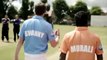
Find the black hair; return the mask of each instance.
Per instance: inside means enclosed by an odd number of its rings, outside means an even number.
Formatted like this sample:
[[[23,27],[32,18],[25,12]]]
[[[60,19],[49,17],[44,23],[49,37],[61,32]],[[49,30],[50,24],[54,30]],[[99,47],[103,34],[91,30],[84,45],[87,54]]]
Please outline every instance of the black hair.
[[[89,23],[91,16],[89,12],[81,11],[80,11],[76,13],[74,17],[76,25],[77,26],[88,26],[89,24]]]
[[[43,15],[46,11],[46,7],[44,3],[40,3],[35,6],[35,11],[36,15]]]

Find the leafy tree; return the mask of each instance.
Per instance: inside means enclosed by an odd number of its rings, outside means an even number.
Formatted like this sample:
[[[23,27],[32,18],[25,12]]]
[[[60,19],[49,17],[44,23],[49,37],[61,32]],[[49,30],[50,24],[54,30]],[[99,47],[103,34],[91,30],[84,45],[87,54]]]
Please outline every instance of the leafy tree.
[[[66,0],[55,0],[53,4],[53,10],[57,19],[57,21],[55,22],[59,23],[65,16],[68,12],[69,8],[65,1]]]
[[[34,2],[32,0],[29,4],[29,15],[33,15],[34,14],[33,9],[34,11]]]
[[[47,3],[47,0],[41,0],[42,3]]]
[[[90,21],[91,17],[91,16],[89,11],[87,7],[87,4],[82,1],[78,1],[75,5],[70,7],[70,11],[69,14],[73,21],[74,26],[75,24],[74,16],[75,14],[76,13],[80,11],[84,11],[88,13],[89,15],[88,20],[89,18],[89,22],[88,25],[92,25],[90,24],[91,20]]]
[[[11,20],[12,19],[14,18],[17,13],[18,15],[18,13],[14,6],[12,4],[11,8],[10,6],[7,14]]]
[[[0,0],[0,22],[2,17],[3,18],[6,13],[8,6],[9,0]]]
[[[77,13],[79,11],[88,11],[87,4],[81,1],[79,1],[74,5],[76,6],[71,6],[70,9],[70,15],[73,19],[75,13]]]
[[[67,14],[69,14],[71,18],[73,18],[75,13],[75,6],[72,6],[68,9],[70,9],[69,13]]]
[[[4,8],[3,0],[0,0],[0,7],[1,5],[0,10],[0,23],[1,21],[2,16],[3,17],[5,13]]]
[[[98,6],[94,6],[90,9],[92,10],[90,11],[92,15],[101,15],[102,13],[102,9]]]
[[[29,10],[29,0],[22,0],[22,6],[19,12],[19,16],[23,19],[27,19],[27,17],[29,13],[28,8]]]
[[[75,9],[78,11],[82,10],[83,11],[87,11],[88,10],[87,5],[87,4],[81,1],[78,1],[75,6]]]
[[[51,5],[47,4],[47,0],[41,0],[41,2],[45,4],[47,8],[47,12],[48,11],[50,10],[50,6]]]

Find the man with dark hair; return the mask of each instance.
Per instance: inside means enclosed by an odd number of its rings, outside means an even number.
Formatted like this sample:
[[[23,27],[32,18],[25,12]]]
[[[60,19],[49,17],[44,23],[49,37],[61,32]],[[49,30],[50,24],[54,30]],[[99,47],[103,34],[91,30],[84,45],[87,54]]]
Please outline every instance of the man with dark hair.
[[[88,30],[88,24],[89,26],[88,22],[90,21],[88,21],[90,16],[88,12],[80,11],[75,14],[76,26],[77,26],[74,31],[70,32],[66,34],[65,35],[63,39],[63,41],[60,47],[60,51],[61,51],[60,55],[60,59],[58,60],[95,60],[95,53],[97,56],[97,60],[103,60],[103,50],[100,39],[96,34],[92,33]]]
[[[43,4],[41,3],[35,6],[35,13],[37,14],[30,19],[26,20],[23,24],[21,29],[19,33],[19,40],[16,50],[15,56],[15,60],[18,60],[18,56],[20,49],[24,42],[24,45],[25,59],[26,60],[46,60],[46,59],[45,55],[48,48],[48,42],[50,42],[51,46],[54,47],[57,45],[59,37],[59,31],[54,32],[56,33],[53,32],[51,24],[47,22],[46,21],[43,17],[43,16],[46,11],[46,6]]]
[[[74,20],[75,18],[76,24],[76,26],[89,26],[89,22],[91,17],[90,18],[90,14],[91,13],[82,11],[76,14],[75,15]]]
[[[5,16],[2,20],[2,41],[4,41],[4,36],[7,40],[7,42],[9,42],[9,38],[8,34],[9,28],[9,22],[10,20],[6,14]]]

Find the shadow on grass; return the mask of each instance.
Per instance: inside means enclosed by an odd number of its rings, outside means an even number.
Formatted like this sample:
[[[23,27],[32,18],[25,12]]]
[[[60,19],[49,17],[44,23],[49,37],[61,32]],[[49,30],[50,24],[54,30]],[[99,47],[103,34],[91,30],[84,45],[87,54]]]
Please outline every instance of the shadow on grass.
[[[16,42],[6,41],[2,41],[5,43],[14,43]]]

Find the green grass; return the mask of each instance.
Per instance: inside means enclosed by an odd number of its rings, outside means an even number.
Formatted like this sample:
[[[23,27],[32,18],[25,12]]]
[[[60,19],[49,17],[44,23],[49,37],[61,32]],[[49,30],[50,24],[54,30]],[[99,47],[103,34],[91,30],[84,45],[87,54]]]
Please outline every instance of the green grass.
[[[10,25],[9,28],[10,26],[9,33],[10,43],[2,42],[0,38],[0,59],[1,60],[13,60],[14,56],[14,54],[17,43],[14,43],[13,38],[13,26],[11,23]],[[48,60],[58,60],[59,52],[58,50],[62,39],[65,33],[66,33],[73,30],[75,27],[74,26],[70,26],[66,25],[68,26],[64,25],[56,25],[55,24],[54,29],[60,29],[61,34],[61,38],[59,43],[57,47],[56,48],[52,48],[49,43],[49,49],[47,54],[48,58]],[[104,50],[104,60],[107,55],[107,27],[89,27],[92,32],[96,33],[100,36],[102,44],[103,44]],[[24,60],[24,56],[23,47],[22,48],[19,56],[20,58],[20,60]],[[2,26],[0,23],[0,36],[1,38],[1,26]]]

